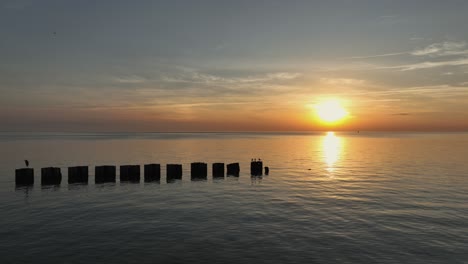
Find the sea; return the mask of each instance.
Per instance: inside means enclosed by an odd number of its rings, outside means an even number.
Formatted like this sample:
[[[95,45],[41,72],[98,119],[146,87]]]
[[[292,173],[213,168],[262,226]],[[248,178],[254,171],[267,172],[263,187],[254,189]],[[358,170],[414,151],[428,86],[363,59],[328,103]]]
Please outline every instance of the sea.
[[[239,133],[0,133],[0,263],[294,263],[468,263],[468,133],[422,133],[362,132]],[[157,182],[128,183],[119,181],[119,165],[142,165],[150,163],[161,163],[161,180]],[[100,165],[117,165],[117,181],[113,183],[94,184],[94,167]],[[240,175],[215,179],[211,178],[211,163],[240,163]],[[89,166],[89,184],[67,184],[67,167],[79,165]],[[15,185],[15,169],[25,167],[25,158],[35,170],[35,184],[28,187]],[[61,167],[63,178],[60,185],[41,185],[39,169],[50,166]],[[190,166],[191,162],[207,162],[209,175],[206,180],[190,180]],[[165,164],[183,164],[183,179],[167,182]],[[251,159],[262,160],[270,175],[250,176]]]

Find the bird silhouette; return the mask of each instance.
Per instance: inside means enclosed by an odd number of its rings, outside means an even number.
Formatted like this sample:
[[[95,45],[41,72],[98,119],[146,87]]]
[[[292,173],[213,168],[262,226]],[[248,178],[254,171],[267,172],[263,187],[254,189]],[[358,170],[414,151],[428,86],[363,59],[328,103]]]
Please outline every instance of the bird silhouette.
[[[29,161],[28,160],[24,160],[26,167],[30,166],[29,165]]]

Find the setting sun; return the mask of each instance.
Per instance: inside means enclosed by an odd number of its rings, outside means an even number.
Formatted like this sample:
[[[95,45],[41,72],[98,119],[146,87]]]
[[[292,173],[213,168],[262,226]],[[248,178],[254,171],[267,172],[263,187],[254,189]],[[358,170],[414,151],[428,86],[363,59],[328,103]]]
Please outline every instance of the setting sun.
[[[335,123],[340,121],[344,119],[348,114],[348,112],[342,107],[340,102],[337,100],[327,100],[316,105],[315,107],[316,113],[318,117],[322,122],[327,123]]]

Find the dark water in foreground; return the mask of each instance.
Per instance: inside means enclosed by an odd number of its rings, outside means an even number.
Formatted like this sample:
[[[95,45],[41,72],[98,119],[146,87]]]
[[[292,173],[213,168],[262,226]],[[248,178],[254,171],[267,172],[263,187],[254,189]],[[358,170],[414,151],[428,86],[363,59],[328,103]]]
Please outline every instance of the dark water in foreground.
[[[338,134],[313,133],[307,134],[64,134],[19,135],[0,134],[0,263],[304,263],[468,263],[468,134],[391,134],[380,133]],[[184,179],[178,182],[166,184],[164,165],[161,183],[121,183],[96,185],[92,176],[89,185],[68,185],[65,166],[89,165],[92,175],[94,165],[113,164],[143,164],[152,162],[164,164],[177,162],[184,164]],[[194,161],[217,162],[241,162],[241,175],[220,180],[190,181],[189,164]],[[14,188],[14,169],[22,166],[26,157],[36,170],[36,183],[33,188]],[[39,167],[63,166],[64,179],[60,187],[41,187]],[[250,178],[248,163],[252,157],[261,157],[271,169],[268,177]]]

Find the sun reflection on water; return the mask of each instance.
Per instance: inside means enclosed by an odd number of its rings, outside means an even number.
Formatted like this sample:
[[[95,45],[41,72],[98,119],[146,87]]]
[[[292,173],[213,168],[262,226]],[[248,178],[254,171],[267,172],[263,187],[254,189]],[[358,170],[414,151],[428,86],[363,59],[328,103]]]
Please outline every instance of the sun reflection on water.
[[[336,136],[334,132],[327,132],[327,135],[324,137],[323,142],[323,153],[325,162],[327,166],[326,170],[330,172],[333,172],[335,168],[335,164],[339,159],[342,146],[342,143],[340,138]]]

